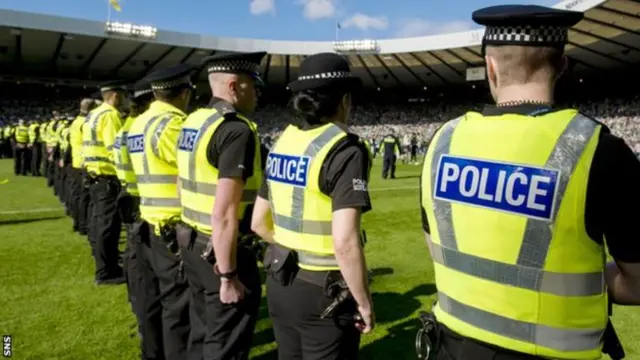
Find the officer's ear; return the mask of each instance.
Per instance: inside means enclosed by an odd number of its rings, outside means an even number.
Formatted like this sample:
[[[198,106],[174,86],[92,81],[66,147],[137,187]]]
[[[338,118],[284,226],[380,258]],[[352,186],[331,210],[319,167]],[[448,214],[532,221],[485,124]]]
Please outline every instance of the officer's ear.
[[[496,86],[498,82],[497,76],[498,78],[498,73],[497,69],[498,65],[495,60],[495,58],[489,55],[485,55],[485,59],[487,76],[488,81],[496,87]]]

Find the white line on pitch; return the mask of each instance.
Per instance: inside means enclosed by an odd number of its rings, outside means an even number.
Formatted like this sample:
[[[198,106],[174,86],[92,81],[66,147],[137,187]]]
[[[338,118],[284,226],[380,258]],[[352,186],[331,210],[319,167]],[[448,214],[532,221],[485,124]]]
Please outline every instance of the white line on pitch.
[[[65,209],[61,207],[57,207],[59,208],[46,208],[32,209],[18,210],[6,211],[0,212],[0,215],[9,215],[14,214],[31,213],[46,212],[61,211]]]

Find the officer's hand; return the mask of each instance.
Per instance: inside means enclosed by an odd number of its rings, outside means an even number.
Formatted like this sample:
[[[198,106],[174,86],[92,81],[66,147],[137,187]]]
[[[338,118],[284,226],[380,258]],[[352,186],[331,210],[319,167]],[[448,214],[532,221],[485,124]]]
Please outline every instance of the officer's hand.
[[[246,289],[244,285],[236,278],[226,280],[228,279],[221,279],[220,292],[220,301],[224,304],[232,304],[237,303],[243,299],[245,294]]]
[[[359,310],[358,318],[356,322],[356,326],[361,333],[365,334],[369,333],[374,329],[375,325],[375,316],[373,312],[370,308],[364,308],[358,305],[358,312]]]
[[[63,160],[59,160],[59,167],[64,167],[64,161]]]

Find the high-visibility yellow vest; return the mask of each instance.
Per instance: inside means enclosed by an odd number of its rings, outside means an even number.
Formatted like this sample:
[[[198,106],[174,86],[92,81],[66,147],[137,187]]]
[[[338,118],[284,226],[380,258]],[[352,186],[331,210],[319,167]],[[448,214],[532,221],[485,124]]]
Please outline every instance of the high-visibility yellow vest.
[[[69,125],[68,127],[66,123],[65,125],[61,132],[60,137],[60,148],[63,153],[66,152],[69,146]]]
[[[15,139],[18,144],[27,144],[29,141],[29,130],[27,126],[23,125],[18,125],[15,130]]]
[[[590,168],[602,126],[573,110],[563,110],[532,116],[512,114],[487,116],[472,112],[445,124],[435,135],[430,144],[423,167],[421,187],[422,206],[426,213],[431,231],[429,245],[434,265],[439,299],[434,311],[439,321],[461,335],[517,352],[558,359],[600,359],[602,338],[607,322],[607,296],[604,278],[605,254],[603,247],[589,238],[584,225],[586,193]]]
[[[47,129],[47,146],[50,147],[55,147],[57,144],[56,130],[59,125],[58,121],[53,120],[48,124]]]
[[[181,125],[187,115],[177,108],[167,103],[160,101],[154,101],[149,107],[149,109],[135,119],[127,135],[127,146],[135,175],[135,181],[138,185],[140,200],[140,214],[141,218],[158,228],[171,221],[180,219],[180,204],[177,185],[178,173],[176,161],[177,143]]]
[[[58,146],[62,146],[62,141],[63,141],[62,137],[62,133],[63,131],[66,127],[67,123],[64,120],[59,122],[55,130],[55,145]]]
[[[35,123],[31,123],[28,128],[29,140],[29,144],[33,144],[37,142],[39,140],[38,137],[38,130],[39,124]]]
[[[219,170],[211,165],[207,160],[207,150],[210,140],[217,129],[225,120],[229,113],[225,110],[216,107],[198,109],[185,120],[178,143],[178,162],[181,191],[181,220],[201,232],[208,234],[212,233],[210,218],[215,201]],[[257,131],[257,125],[239,113],[233,112],[234,117],[245,122],[254,133],[254,155],[253,174],[246,180],[237,215],[238,220],[242,220],[250,205],[254,204],[262,179],[262,168],[259,137]]]
[[[128,133],[136,117],[129,116],[126,120],[124,126],[118,133],[116,137],[116,141],[114,147],[114,156],[117,175],[125,189],[130,195],[139,196],[137,180],[131,164],[131,160],[127,145],[127,139]]]
[[[122,122],[119,111],[114,107],[106,103],[103,103],[89,113],[86,120],[87,125],[83,130],[83,155],[84,167],[89,174],[97,175],[116,176],[116,171],[112,151],[116,135],[122,126]]]
[[[82,115],[78,115],[71,124],[69,128],[69,140],[71,148],[72,162],[72,167],[76,169],[82,169],[83,165],[82,150],[82,135],[83,125],[85,121],[86,117]]]
[[[338,269],[332,235],[332,199],[320,190],[320,177],[322,165],[327,155],[337,142],[347,137],[347,133],[335,124],[330,123],[311,130],[302,130],[292,125],[288,126],[272,148],[267,159],[266,175],[274,225],[274,240],[283,246],[297,251],[299,266],[304,269],[315,271]]]
[[[5,139],[9,139],[11,136],[11,134],[12,130],[10,126],[6,126],[4,129],[4,137]]]

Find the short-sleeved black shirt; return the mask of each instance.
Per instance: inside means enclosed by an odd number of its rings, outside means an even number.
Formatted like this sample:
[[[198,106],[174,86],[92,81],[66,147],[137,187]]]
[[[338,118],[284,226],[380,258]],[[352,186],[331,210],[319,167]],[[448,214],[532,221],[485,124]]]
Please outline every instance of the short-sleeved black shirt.
[[[626,144],[624,140],[611,134],[604,124],[591,166],[586,193],[585,225],[589,237],[599,244],[603,244],[603,237],[609,250],[610,255],[616,260],[632,263],[640,262],[640,239],[636,239],[640,235],[636,227],[638,220],[638,207],[640,203],[640,163],[633,152]],[[487,116],[496,116],[504,114],[530,114],[540,107],[537,105],[525,104],[511,107],[501,107],[489,106],[484,109],[483,114]],[[429,226],[424,207],[422,211],[423,229],[429,233]]]
[[[371,209],[371,204],[367,186],[371,164],[369,153],[365,145],[360,142],[358,136],[353,134],[349,134],[346,138],[336,143],[328,153],[323,163],[319,178],[319,187],[321,191],[332,199],[332,211],[348,208],[360,208],[363,214]],[[269,199],[268,185],[265,178],[258,195],[265,199]],[[346,125],[341,124],[336,125],[347,131]],[[304,127],[303,129],[312,129],[322,125]]]
[[[225,114],[225,120],[215,131],[207,146],[207,159],[210,164],[219,170],[219,178],[241,178],[245,180],[253,175],[254,171],[255,143],[255,134],[244,121],[236,117],[235,112],[229,112]],[[228,109],[232,109],[231,105],[219,99],[213,99],[211,106],[224,106]]]

